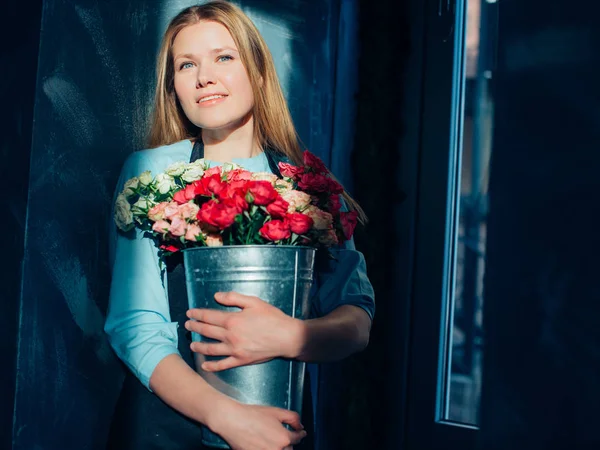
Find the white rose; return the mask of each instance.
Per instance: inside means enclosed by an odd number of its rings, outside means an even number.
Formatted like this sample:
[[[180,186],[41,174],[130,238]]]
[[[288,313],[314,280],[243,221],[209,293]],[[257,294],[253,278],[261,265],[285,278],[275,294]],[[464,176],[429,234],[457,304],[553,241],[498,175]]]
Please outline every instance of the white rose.
[[[133,227],[133,216],[130,205],[125,195],[121,193],[117,197],[115,204],[114,215],[114,219],[117,227],[124,231],[130,231]]]
[[[161,194],[165,194],[169,192],[172,188],[176,187],[173,178],[167,174],[162,173],[157,175],[156,180],[156,184],[157,188]]]
[[[182,176],[182,178],[185,182],[190,183],[200,179],[203,176],[204,172],[203,166],[195,165],[194,166],[190,165],[185,171]]]
[[[145,186],[149,185],[152,181],[152,176],[150,171],[144,171],[139,177],[139,182],[144,186]]]
[[[137,177],[133,177],[125,182],[123,192],[124,195],[128,197],[135,195],[134,189],[137,189],[139,185],[139,178]]]
[[[131,208],[133,212],[138,213],[145,213],[152,206],[150,202],[145,198],[144,197],[140,197],[137,202],[133,204]]]
[[[225,173],[234,170],[241,169],[243,168],[239,165],[231,162],[226,162],[222,164],[222,172]]]
[[[173,177],[177,176],[181,176],[185,170],[187,164],[181,161],[179,161],[174,163],[167,167],[166,171],[165,169],[166,174],[167,174]]]

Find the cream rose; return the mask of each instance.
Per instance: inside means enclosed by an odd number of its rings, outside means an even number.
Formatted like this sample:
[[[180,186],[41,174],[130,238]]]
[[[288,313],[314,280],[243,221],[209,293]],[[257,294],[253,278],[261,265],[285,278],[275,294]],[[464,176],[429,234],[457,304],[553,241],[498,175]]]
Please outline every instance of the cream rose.
[[[188,183],[191,183],[198,180],[203,176],[204,172],[204,167],[197,165],[189,165],[181,177],[185,181]]]
[[[150,171],[144,171],[139,177],[139,181],[143,186],[147,186],[152,182],[152,178],[153,179]]]
[[[186,168],[186,163],[182,162],[183,161],[179,161],[172,164],[166,168],[165,173],[171,176],[171,177],[180,176],[183,174]]]
[[[290,191],[293,189],[293,183],[290,181],[283,179],[279,179],[274,183],[274,187],[281,195],[285,192]]]
[[[130,231],[133,227],[133,216],[130,205],[127,199],[123,193],[122,193],[117,196],[115,204],[114,215],[114,219],[116,223],[117,227],[124,231]]]
[[[145,198],[144,197],[140,197],[137,202],[132,205],[132,211],[137,213],[138,212],[143,213],[148,210],[151,206],[150,202]]]
[[[289,203],[288,212],[291,213],[298,211],[302,212],[310,205],[311,199],[310,195],[304,192],[294,190],[290,190],[281,193],[281,197]]]
[[[319,230],[325,230],[331,228],[333,223],[333,218],[331,214],[321,210],[315,206],[311,204],[303,213],[312,218],[314,222],[313,228]]]
[[[133,177],[125,182],[124,186],[123,193],[126,197],[129,197],[135,195],[134,189],[137,189],[139,185],[139,181],[140,181],[138,177]]]
[[[157,174],[156,180],[156,184],[157,188],[161,194],[167,194],[171,189],[176,187],[173,178],[169,175],[165,173]]]
[[[267,172],[256,172],[252,174],[252,180],[261,181],[267,181],[271,183],[271,185],[274,185],[278,178],[275,174]]]

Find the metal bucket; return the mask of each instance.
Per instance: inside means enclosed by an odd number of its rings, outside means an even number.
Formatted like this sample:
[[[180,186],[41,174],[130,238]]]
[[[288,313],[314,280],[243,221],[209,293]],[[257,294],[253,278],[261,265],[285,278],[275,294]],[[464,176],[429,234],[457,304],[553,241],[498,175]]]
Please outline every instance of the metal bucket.
[[[310,247],[250,245],[243,246],[202,247],[183,250],[189,308],[208,308],[226,311],[240,311],[238,307],[227,307],[216,302],[213,295],[217,292],[235,291],[242,294],[256,296],[277,307],[290,316],[301,319],[307,319],[310,311],[309,297],[313,276],[315,249]],[[279,358],[260,364],[238,367],[218,372],[204,372],[200,365],[205,361],[224,359],[195,353],[196,371],[212,386],[221,392],[243,403],[273,406],[295,411],[301,416],[305,363]],[[202,440],[204,445],[215,448],[229,449],[228,443],[203,425]],[[192,341],[217,342],[196,333],[192,333]]]

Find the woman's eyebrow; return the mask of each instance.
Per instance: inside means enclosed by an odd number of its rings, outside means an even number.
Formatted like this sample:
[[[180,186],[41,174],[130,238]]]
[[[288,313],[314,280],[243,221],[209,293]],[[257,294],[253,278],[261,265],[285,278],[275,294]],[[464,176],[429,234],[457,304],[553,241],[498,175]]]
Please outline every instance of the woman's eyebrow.
[[[234,51],[235,52],[239,53],[238,50],[232,47],[223,47],[221,48],[215,48],[209,52],[213,54],[222,52],[226,50]],[[193,59],[197,57],[197,55],[189,53],[184,53],[186,54],[179,54],[174,57],[174,61],[180,58],[184,58]]]

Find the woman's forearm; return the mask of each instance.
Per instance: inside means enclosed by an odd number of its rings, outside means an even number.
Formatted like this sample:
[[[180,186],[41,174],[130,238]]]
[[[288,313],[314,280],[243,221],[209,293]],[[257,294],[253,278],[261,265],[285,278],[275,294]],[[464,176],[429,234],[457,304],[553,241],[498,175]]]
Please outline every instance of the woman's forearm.
[[[186,416],[207,426],[212,429],[214,418],[218,416],[220,407],[231,400],[212,387],[198,374],[177,354],[171,354],[162,359],[155,368],[150,379],[150,387],[165,403]]]
[[[371,323],[369,316],[362,308],[351,305],[342,305],[324,317],[297,322],[297,328],[293,345],[293,356],[299,360],[309,362],[324,362],[340,360],[352,354],[363,350],[368,345]]]

